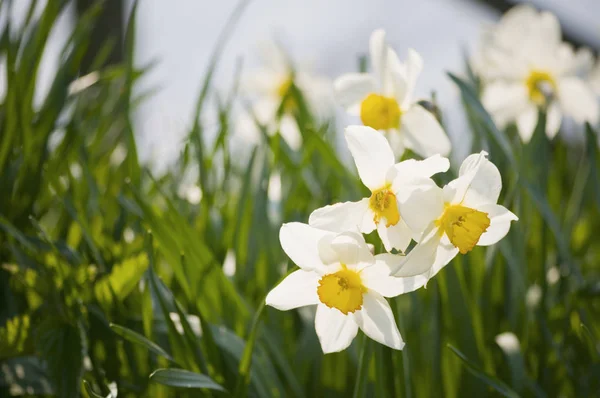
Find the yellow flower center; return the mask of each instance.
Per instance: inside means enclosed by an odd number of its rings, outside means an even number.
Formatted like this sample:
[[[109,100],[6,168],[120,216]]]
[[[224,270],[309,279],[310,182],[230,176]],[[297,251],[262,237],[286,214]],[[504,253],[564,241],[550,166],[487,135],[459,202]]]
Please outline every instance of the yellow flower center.
[[[544,71],[532,70],[526,80],[526,85],[528,89],[530,100],[539,106],[544,105],[546,102],[547,95],[552,94],[556,89],[556,81],[550,73]]]
[[[447,205],[442,217],[435,222],[440,227],[440,231],[446,234],[453,245],[459,249],[460,253],[465,254],[473,249],[479,240],[481,236],[487,229],[490,225],[490,220],[487,213],[459,205]]]
[[[380,189],[373,191],[369,201],[369,206],[374,214],[374,221],[377,225],[383,217],[386,221],[386,227],[395,226],[400,220],[400,216],[398,208],[396,196],[390,189],[390,185],[387,185]]]
[[[401,111],[397,101],[393,98],[375,94],[370,94],[361,102],[361,107],[360,114],[363,124],[378,130],[385,130],[393,128],[399,128],[400,124]]]
[[[284,103],[283,104],[283,109],[285,113],[291,113],[297,109],[297,105],[294,97],[290,90],[293,84],[293,77],[288,77],[284,82],[280,84],[277,90],[277,94],[281,99]]]
[[[346,265],[342,264],[342,270],[332,274],[325,275],[320,279],[317,291],[320,301],[329,307],[337,309],[346,315],[353,312],[361,309],[363,302],[363,295],[368,290],[363,285],[359,272],[347,269]]]

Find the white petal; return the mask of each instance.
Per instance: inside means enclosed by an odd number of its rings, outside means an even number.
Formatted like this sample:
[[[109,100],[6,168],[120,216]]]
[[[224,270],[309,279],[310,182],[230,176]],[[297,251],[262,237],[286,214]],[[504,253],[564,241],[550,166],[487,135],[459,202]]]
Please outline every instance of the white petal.
[[[524,143],[528,143],[533,135],[538,119],[538,109],[535,105],[531,103],[524,108],[518,116],[516,122],[519,134],[521,138]]]
[[[399,259],[394,263],[390,265],[394,276],[401,277],[411,277],[423,274],[430,270],[435,263],[437,250],[441,240],[441,235],[439,232],[438,228],[432,225],[424,235],[423,239],[403,258]]]
[[[423,60],[419,53],[410,47],[408,50],[408,56],[406,64],[406,78],[407,84],[406,93],[400,102],[406,107],[410,106],[412,99],[417,80],[423,68]]]
[[[338,261],[343,264],[350,265],[354,265],[364,263],[372,264],[375,260],[361,233],[347,231],[349,232],[344,232],[336,236],[331,242],[331,247],[337,254]]]
[[[404,343],[401,337],[395,321],[393,313],[387,301],[379,294],[373,291],[370,291],[363,296],[363,305],[361,310],[355,313],[356,322],[362,331],[370,338],[378,342],[394,349],[400,350],[404,347]]]
[[[402,278],[390,276],[391,271],[390,264],[393,265],[398,262],[398,258],[404,256],[386,253],[375,256],[376,261],[375,264],[364,268],[361,272],[361,278],[364,284],[367,288],[375,291],[385,297],[395,297],[402,294],[414,291],[424,286],[429,278],[423,275],[411,277]]]
[[[375,75],[380,79],[380,83],[383,87],[383,80],[387,73],[386,65],[387,67],[388,46],[385,40],[385,31],[382,29],[377,29],[371,34],[369,48],[370,46],[370,53],[371,61]]]
[[[551,139],[555,137],[559,130],[561,125],[562,118],[562,114],[559,105],[557,101],[553,101],[548,107],[547,112],[546,128],[546,132],[547,136]]]
[[[444,242],[443,238],[441,243],[437,248],[435,261],[433,265],[430,270],[423,275],[429,279],[433,278],[438,272],[442,269],[459,253],[459,249],[454,246],[449,242]]]
[[[302,136],[297,123],[295,119],[291,116],[285,113],[280,120],[279,131],[281,136],[289,146],[291,149],[296,151],[299,150],[302,145]]]
[[[481,204],[496,203],[502,188],[502,181],[500,173],[497,167],[485,157],[486,153],[471,154],[463,162],[459,171],[459,176],[464,177],[472,175],[471,180],[462,199],[462,204],[467,207],[474,207]]]
[[[355,74],[347,74],[340,77],[334,82],[334,87],[336,98],[343,107],[348,108],[361,103],[364,98],[376,91],[376,87],[375,80],[372,75],[364,73],[357,73]]]
[[[318,304],[319,302],[317,291],[320,275],[311,271],[297,270],[288,275],[283,281],[269,292],[266,298],[266,304],[275,308],[283,311],[305,306]]]
[[[428,157],[437,154],[445,156],[449,154],[451,147],[450,141],[439,123],[433,114],[429,112],[419,105],[415,105],[401,115],[401,127],[405,134],[405,145],[421,156]]]
[[[368,230],[364,230],[365,224],[363,221],[369,209],[368,205],[369,199],[365,198],[357,202],[345,202],[327,206],[318,209],[312,212],[309,217],[309,225],[318,228],[335,232],[340,232],[356,230],[365,233],[370,233],[374,229]],[[372,219],[372,215],[369,217]]]
[[[345,137],[362,181],[371,191],[381,188],[386,184],[386,175],[388,171],[394,164],[394,155],[390,146],[384,136],[377,131],[370,127],[364,126],[348,126],[345,131]]]
[[[490,225],[486,231],[481,236],[477,244],[480,246],[488,246],[496,243],[504,237],[508,232],[512,221],[517,221],[518,217],[503,206],[495,204],[486,204],[488,205],[479,206],[477,210],[487,213],[490,219]]]
[[[404,99],[407,95],[408,83],[406,76],[405,66],[400,61],[396,52],[392,49],[388,47],[387,52],[387,62],[386,69],[387,75],[383,77],[383,85],[382,90],[384,95],[394,98],[398,101],[398,104],[402,104]]]
[[[410,243],[414,234],[404,221],[402,218],[395,226],[386,227],[386,222],[380,222],[377,227],[378,233],[385,248],[388,252],[394,249],[404,252]]]
[[[354,315],[345,315],[336,309],[330,308],[323,304],[318,304],[315,319],[315,328],[324,354],[342,351],[348,347],[358,332],[358,326],[354,319]]]
[[[386,131],[385,135],[392,150],[396,158],[400,158],[403,154],[405,150],[404,138],[400,130],[396,129],[392,129],[387,131]]]
[[[413,181],[409,184],[404,185],[397,195],[399,202],[399,206],[400,216],[413,232],[413,234],[417,236],[421,233],[433,222],[443,214],[444,208],[443,191],[430,178]]]
[[[576,77],[570,77],[562,79],[558,83],[559,101],[564,114],[572,118],[578,123],[588,122],[595,125],[598,121],[599,115],[599,104],[592,90],[580,79]]]
[[[515,121],[524,107],[528,106],[529,101],[527,88],[524,84],[516,83],[507,83],[503,81],[496,81],[485,86],[482,96],[482,102],[485,107],[499,126],[503,127],[510,122]]]
[[[428,178],[438,173],[445,172],[449,169],[450,164],[448,159],[437,154],[422,160],[409,159],[398,163],[394,166],[396,170],[396,177],[392,185],[393,189],[396,190],[396,187],[400,188],[402,184],[411,180],[423,178]]]
[[[303,223],[294,222],[282,225],[279,236],[282,248],[294,263],[301,268],[308,271],[311,270],[322,269],[325,265],[320,255],[319,251],[320,241],[325,238],[333,239],[335,233],[315,228]]]

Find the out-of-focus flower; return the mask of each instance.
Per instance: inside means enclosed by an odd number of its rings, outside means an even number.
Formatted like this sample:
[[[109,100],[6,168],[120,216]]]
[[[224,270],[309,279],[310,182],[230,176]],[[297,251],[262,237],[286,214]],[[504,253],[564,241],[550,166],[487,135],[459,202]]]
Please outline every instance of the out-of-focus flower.
[[[526,293],[525,300],[527,307],[531,309],[535,309],[539,304],[541,300],[542,296],[542,290],[540,286],[536,284],[532,284],[528,289]]]
[[[519,353],[520,349],[520,345],[519,341],[517,337],[514,333],[510,332],[505,332],[496,336],[495,340],[497,345],[507,354]]]
[[[370,40],[370,53],[373,73],[353,73],[340,76],[333,85],[339,102],[352,114],[360,116],[363,124],[385,133],[396,155],[400,156],[407,147],[423,157],[427,157],[435,154],[448,155],[451,148],[450,142],[434,115],[418,104],[414,97],[416,81],[423,67],[423,60],[415,50],[409,49],[407,63],[401,63],[397,55],[385,41],[385,31],[377,30],[372,33]]]
[[[590,72],[593,61],[591,53],[587,48],[574,51],[572,47],[562,41],[559,20],[549,12],[540,12],[527,5],[519,5],[507,12],[498,24],[484,35],[480,51],[473,60],[474,69],[481,76],[484,87],[482,101],[500,127],[504,127],[510,123],[516,123],[523,142],[529,142],[537,124],[539,109],[544,107],[547,111],[546,135],[551,138],[557,134],[564,115],[571,118],[580,125],[585,122],[596,123],[599,117],[599,104],[592,91],[582,77]]]
[[[247,75],[242,81],[242,90],[245,96],[254,99],[251,111],[242,113],[236,126],[250,143],[259,143],[261,133],[256,122],[265,127],[268,133],[272,134],[278,131],[290,147],[296,150],[300,148],[302,139],[295,117],[298,110],[298,105],[293,92],[293,87],[298,89],[310,112],[315,116],[324,118],[330,116],[332,109],[332,89],[330,80],[322,76],[311,74],[308,68],[300,69],[296,67],[278,44],[271,42],[266,42],[260,47],[264,67]]]
[[[384,297],[392,297],[415,290],[423,286],[427,279],[422,276],[403,278],[390,277],[390,268],[382,255],[373,256],[364,240],[363,236],[356,232],[345,232],[340,234],[315,228],[301,223],[289,223],[282,226],[280,232],[280,242],[285,252],[300,269],[291,273],[266,296],[266,304],[283,311],[311,305],[317,305],[315,326],[324,354],[343,350],[349,346],[360,328],[366,335],[380,343],[395,349],[402,349],[404,344],[397,327],[390,306]]]
[[[501,177],[497,167],[486,158],[487,153],[483,151],[478,154],[473,154],[466,158],[459,171],[459,177],[452,181],[442,189],[433,184],[426,188],[427,179],[420,182],[420,188],[411,194],[408,201],[402,204],[404,219],[408,226],[415,230],[425,230],[419,244],[404,257],[398,256],[388,259],[396,276],[407,277],[422,274],[432,277],[453,258],[459,253],[465,254],[472,250],[475,245],[486,246],[496,243],[508,233],[512,221],[518,220],[517,216],[497,203],[502,186]]]
[[[309,224],[316,227],[337,232],[356,230],[367,234],[376,229],[386,249],[390,251],[394,248],[404,252],[413,238],[418,240],[423,230],[411,230],[404,222],[400,204],[409,197],[412,189],[417,189],[420,178],[428,180],[434,174],[447,171],[449,167],[449,160],[439,155],[432,156],[422,161],[408,160],[395,164],[394,155],[390,146],[386,139],[372,128],[365,126],[351,126],[346,129],[345,137],[363,183],[371,192],[370,197],[354,202],[338,203],[315,210],[310,216]]]

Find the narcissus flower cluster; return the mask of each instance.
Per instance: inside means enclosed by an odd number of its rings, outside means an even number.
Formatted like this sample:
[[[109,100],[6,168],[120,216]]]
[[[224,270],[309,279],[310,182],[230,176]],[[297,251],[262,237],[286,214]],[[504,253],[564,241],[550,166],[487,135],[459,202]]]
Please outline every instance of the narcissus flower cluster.
[[[484,105],[501,128],[514,122],[523,141],[528,142],[531,138],[536,126],[540,109],[547,111],[546,133],[549,138],[553,138],[559,131],[563,117],[567,117],[579,124],[586,122],[596,125],[600,116],[599,103],[592,89],[592,85],[587,83],[593,67],[593,56],[589,49],[583,48],[576,50],[569,44],[563,41],[560,24],[556,16],[548,12],[540,12],[528,5],[519,5],[507,12],[498,24],[487,31],[483,38],[480,52],[474,57],[473,66],[483,84],[482,100]]]
[[[316,306],[315,328],[324,353],[342,351],[349,346],[360,329],[373,340],[397,350],[404,347],[391,307],[386,299],[414,291],[422,287],[458,254],[468,254],[476,245],[484,246],[496,243],[508,233],[511,223],[518,218],[503,206],[497,204],[502,185],[500,173],[484,151],[466,157],[456,178],[441,189],[431,177],[449,170],[450,164],[446,156],[450,150],[449,141],[436,117],[413,99],[415,81],[422,67],[422,59],[411,49],[407,64],[401,64],[395,52],[386,44],[384,31],[376,31],[371,38],[371,55],[374,74],[356,74],[341,76],[335,84],[339,101],[350,110],[357,110],[364,125],[347,126],[344,136],[362,182],[369,192],[365,197],[316,209],[309,217],[308,224],[297,222],[284,224],[280,231],[281,247],[299,269],[291,273],[266,296],[266,304],[280,310],[288,310],[306,306]],[[375,255],[363,236],[376,230],[382,245],[381,253]],[[405,148],[409,148],[424,159],[396,161]]]

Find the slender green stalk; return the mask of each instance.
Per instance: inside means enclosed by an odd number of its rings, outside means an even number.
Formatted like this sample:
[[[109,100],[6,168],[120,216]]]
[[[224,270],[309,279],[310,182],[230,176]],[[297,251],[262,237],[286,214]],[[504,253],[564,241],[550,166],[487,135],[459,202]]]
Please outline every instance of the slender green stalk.
[[[359,398],[364,396],[365,389],[368,382],[368,374],[370,355],[370,346],[371,340],[361,333],[361,349],[359,359],[358,368],[355,385],[354,387],[353,398]]]

